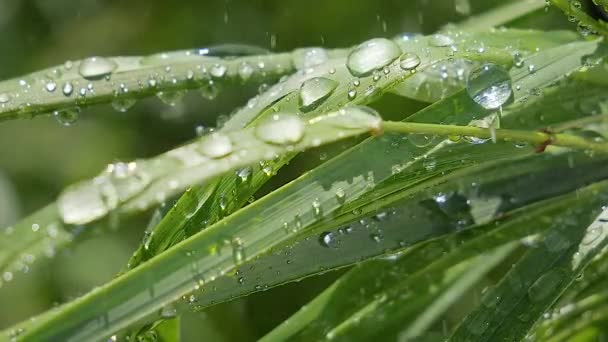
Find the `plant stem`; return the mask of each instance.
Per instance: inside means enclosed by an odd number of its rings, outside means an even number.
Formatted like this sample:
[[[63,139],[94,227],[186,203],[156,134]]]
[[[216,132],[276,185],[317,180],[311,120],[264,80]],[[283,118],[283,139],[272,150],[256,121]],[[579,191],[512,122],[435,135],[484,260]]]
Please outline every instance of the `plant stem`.
[[[505,129],[492,129],[467,126],[446,125],[387,121],[383,123],[383,128],[385,132],[394,132],[411,134],[415,133],[448,136],[470,136],[484,139],[493,138],[505,141],[524,142],[541,146],[552,145],[585,150],[603,153],[608,153],[608,143],[596,143],[580,137],[566,134],[555,134],[536,131],[528,131]]]

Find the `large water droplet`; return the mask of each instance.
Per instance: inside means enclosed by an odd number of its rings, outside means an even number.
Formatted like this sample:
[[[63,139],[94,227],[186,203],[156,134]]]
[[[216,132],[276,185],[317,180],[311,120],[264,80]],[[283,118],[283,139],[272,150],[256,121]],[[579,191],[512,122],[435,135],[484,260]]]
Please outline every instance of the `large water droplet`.
[[[131,98],[118,98],[120,99],[116,99],[111,102],[111,105],[116,111],[121,112],[125,112],[130,108],[136,103],[136,100]]]
[[[348,56],[347,61],[347,66],[351,73],[356,76],[365,76],[372,73],[373,71],[381,68],[391,63],[401,55],[401,51],[398,45],[392,41],[384,38],[374,38],[361,44],[352,50]]]
[[[413,53],[404,53],[400,58],[400,65],[401,69],[406,70],[412,70],[419,66],[421,62],[421,61],[418,55],[417,55]]]
[[[84,60],[80,63],[79,70],[79,74],[86,79],[99,79],[112,73],[118,66],[115,62],[110,59],[102,57],[92,57]]]
[[[54,118],[61,124],[65,126],[69,126],[71,125],[79,119],[80,115],[80,108],[78,107],[73,107],[75,108],[70,108],[58,110],[54,111],[53,114]]]
[[[305,129],[305,124],[299,117],[293,114],[283,113],[278,113],[273,115],[271,119],[264,122],[258,126],[256,128],[255,132],[257,137],[268,143],[281,145],[297,143],[299,141],[303,138]]]
[[[338,82],[324,77],[317,77],[306,81],[302,86],[300,92],[300,103],[302,111],[309,111],[315,108],[331,95],[338,85]]]
[[[500,107],[510,99],[512,94],[512,83],[509,73],[503,67],[493,64],[484,64],[479,68],[471,72],[467,80],[466,88],[469,95],[474,101],[486,109],[496,109]]]
[[[293,62],[296,69],[300,70],[310,68],[321,64],[326,62],[329,58],[328,54],[326,50],[322,48],[308,48],[304,49],[298,49],[294,51],[293,56]]]
[[[198,148],[199,152],[211,158],[220,158],[232,153],[233,149],[232,143],[229,137],[221,133],[215,132],[203,139]]]
[[[363,129],[380,130],[382,121],[378,113],[374,109],[364,106],[350,106],[341,109],[330,117],[332,125],[340,128],[349,129]]]
[[[182,91],[161,91],[156,94],[159,99],[164,103],[170,106],[176,106],[178,103],[183,97],[185,93]]]

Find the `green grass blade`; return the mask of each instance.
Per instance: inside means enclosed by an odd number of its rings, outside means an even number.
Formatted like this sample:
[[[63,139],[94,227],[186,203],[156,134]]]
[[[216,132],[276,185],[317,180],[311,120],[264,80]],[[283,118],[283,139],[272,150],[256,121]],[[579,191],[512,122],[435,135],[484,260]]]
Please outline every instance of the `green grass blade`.
[[[407,333],[412,337],[421,333],[420,328],[416,328],[417,321],[425,311],[430,300],[442,294],[433,285],[441,282],[444,272],[461,261],[505,243],[522,238],[527,235],[537,233],[549,228],[549,222],[544,222],[539,218],[545,215],[564,215],[564,208],[568,208],[578,201],[577,194],[571,194],[562,197],[534,204],[506,214],[495,222],[449,235],[445,238],[432,241],[407,251],[396,261],[372,261],[357,267],[339,280],[291,318],[268,335],[266,340],[274,340],[288,338],[303,340],[324,338],[334,330],[333,338],[349,339],[355,336],[371,336],[379,334],[395,335],[408,327]],[[598,201],[593,197],[596,186],[585,191],[584,201]],[[428,316],[438,318],[438,313]]]
[[[200,52],[204,50],[190,50],[163,53],[140,57],[97,57],[71,62],[0,83],[0,92],[2,100],[0,107],[0,121],[19,118],[30,118],[36,115],[44,114],[102,103],[109,103],[114,101],[133,102],[138,99],[163,94],[171,94],[189,89],[217,87],[228,82],[236,82],[273,80],[294,70],[294,55],[286,53],[229,58],[213,57]]]
[[[534,324],[557,300],[563,292],[582,272],[587,265],[608,243],[598,216],[603,211],[596,207],[591,216],[587,213],[581,213],[579,209],[572,209],[568,211],[577,216],[578,220],[562,220],[549,217],[544,218],[552,225],[550,230],[545,233],[538,246],[527,251],[495,288],[486,295],[499,299],[495,305],[477,308],[462,322],[450,340],[455,341],[467,341],[473,339],[481,341],[515,340],[523,338]],[[592,194],[598,203],[605,202],[608,196],[605,190],[597,189]]]

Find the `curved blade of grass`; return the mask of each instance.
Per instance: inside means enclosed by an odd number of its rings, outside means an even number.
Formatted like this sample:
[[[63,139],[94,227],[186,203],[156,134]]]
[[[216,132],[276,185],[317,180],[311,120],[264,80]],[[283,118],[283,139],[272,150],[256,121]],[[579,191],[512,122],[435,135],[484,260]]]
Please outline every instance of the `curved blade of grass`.
[[[493,27],[498,27],[507,24],[512,21],[522,17],[543,8],[546,4],[544,0],[520,0],[502,4],[490,10],[471,17],[457,24],[459,28],[465,30],[481,30]]]
[[[198,88],[217,87],[224,83],[231,81],[244,82],[254,80],[259,82],[275,79],[294,70],[294,55],[286,53],[240,57],[213,57],[209,49],[194,49],[190,50],[170,52],[140,57],[97,57],[71,62],[0,83],[0,121],[19,118],[30,118],[36,115],[114,101],[133,101],[140,98]]]
[[[536,156],[496,163],[488,163],[465,169],[421,183],[391,198],[382,200],[383,208],[376,208],[373,214],[362,214],[345,224],[333,220],[323,222],[293,244],[243,264],[238,269],[237,276],[229,275],[203,285],[193,293],[197,300],[190,308],[201,309],[226,300],[321,272],[352,264],[362,259],[385,254],[391,251],[444,235],[456,230],[467,229],[470,224],[482,224],[517,208],[548,198],[570,192],[590,182],[606,178],[608,174],[597,167],[606,161],[601,159],[592,159],[576,153],[557,156]],[[450,204],[441,205],[436,203],[436,198],[445,198]],[[539,189],[532,194],[527,191],[531,186]],[[473,189],[468,184],[484,184]],[[587,171],[596,169],[598,173],[592,174]],[[534,234],[533,229],[524,235]],[[561,175],[557,180],[555,174]]]
[[[523,338],[536,321],[548,310],[561,294],[582,272],[587,265],[608,243],[608,235],[604,230],[606,225],[599,221],[604,214],[598,207],[591,217],[585,219],[585,215],[576,220],[556,220],[551,217],[544,218],[552,224],[551,229],[545,233],[539,246],[528,251],[524,255],[488,295],[498,299],[494,306],[477,308],[462,322],[450,339],[454,341],[467,341],[473,339],[481,341],[514,340]],[[608,192],[599,188],[592,194],[603,206],[608,198]]]
[[[409,322],[409,330],[405,333],[410,338],[421,334],[421,326],[427,326],[438,313],[428,316],[426,320],[419,320],[425,309],[436,293],[432,284],[439,282],[444,272],[456,264],[481,252],[544,230],[548,228],[548,223],[531,224],[540,220],[536,214],[553,214],[558,215],[578,200],[576,193],[534,204],[505,214],[495,222],[451,234],[444,238],[428,242],[407,251],[394,262],[382,261],[371,261],[352,270],[291,318],[268,335],[267,340],[283,339],[287,338],[305,340],[326,338],[329,333],[332,339],[341,338],[347,339],[369,333],[369,337],[382,332],[386,333],[387,326],[392,322],[394,335],[404,327],[404,322]],[[488,191],[499,193],[511,183],[498,181],[496,185],[488,184]],[[593,191],[586,191],[587,200],[592,199]],[[378,324],[376,318],[382,320],[383,324]],[[402,293],[411,293],[406,298]],[[540,179],[544,176],[532,177]]]

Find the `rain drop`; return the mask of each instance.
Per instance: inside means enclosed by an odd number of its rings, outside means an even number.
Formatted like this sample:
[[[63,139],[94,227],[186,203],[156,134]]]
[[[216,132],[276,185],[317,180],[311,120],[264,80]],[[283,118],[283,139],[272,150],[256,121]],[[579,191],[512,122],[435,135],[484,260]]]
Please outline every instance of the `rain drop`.
[[[383,68],[395,60],[401,55],[401,51],[398,45],[392,41],[384,38],[374,38],[363,43],[353,49],[348,56],[347,61],[347,66],[350,72],[355,76],[365,76],[370,74],[375,70]]]
[[[293,114],[283,113],[278,113],[273,115],[270,119],[257,126],[255,132],[256,136],[267,143],[282,145],[298,143],[303,138],[305,129],[305,124],[300,118]]]
[[[300,106],[303,111],[309,111],[314,109],[317,107],[326,99],[331,95],[338,85],[338,82],[324,77],[316,77],[304,82],[300,90]]]
[[[418,55],[411,53],[404,53],[400,58],[400,64],[399,64],[401,69],[409,71],[414,69],[420,65],[421,61]]]
[[[57,86],[56,82],[50,81],[45,84],[45,89],[49,92],[54,92],[56,90]]]
[[[512,94],[512,87],[510,75],[505,69],[500,66],[493,64],[484,64],[483,66],[471,72],[467,80],[466,90],[471,98],[479,105],[486,109],[496,109],[500,107],[508,101]]]
[[[92,57],[84,60],[80,63],[79,68],[79,74],[86,79],[92,80],[99,79],[111,74],[118,66],[115,62],[110,59],[102,57]]]
[[[229,137],[221,133],[216,132],[204,138],[199,145],[198,150],[202,154],[211,158],[220,158],[232,153],[233,149],[232,143]]]
[[[11,99],[11,96],[7,93],[0,93],[0,104],[8,103]]]
[[[293,62],[296,69],[301,70],[306,69],[325,63],[329,58],[327,51],[322,48],[316,47],[314,48],[298,49],[294,51],[293,56]]]
[[[54,111],[53,114],[54,118],[61,124],[64,126],[69,126],[76,122],[79,119],[80,115],[80,108],[78,107],[73,107],[75,108],[70,108],[58,110]]]
[[[319,237],[319,242],[323,247],[332,248],[337,248],[338,246],[338,242],[337,238],[334,233],[330,232],[323,232]]]
[[[63,95],[68,96],[70,96],[73,92],[74,89],[72,84],[69,82],[67,82],[63,85],[62,90]]]

